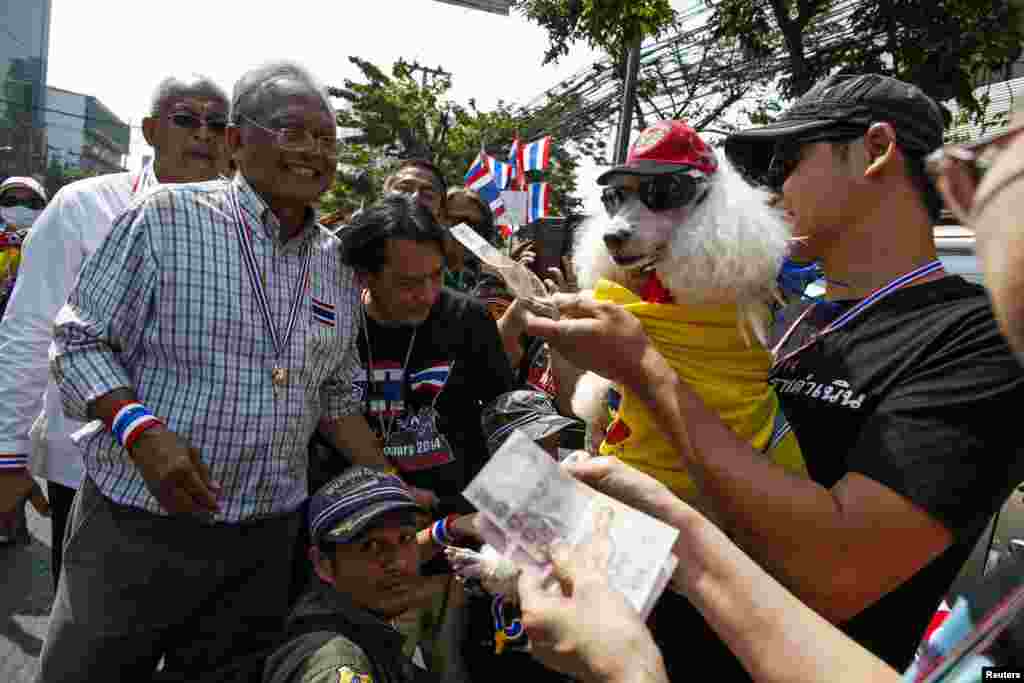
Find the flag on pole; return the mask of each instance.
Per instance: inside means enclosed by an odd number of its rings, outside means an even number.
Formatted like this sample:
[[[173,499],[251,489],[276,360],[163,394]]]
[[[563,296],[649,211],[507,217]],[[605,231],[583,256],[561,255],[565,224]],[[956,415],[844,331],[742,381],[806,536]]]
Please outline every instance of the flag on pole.
[[[543,218],[548,216],[549,194],[549,184],[545,182],[529,184],[528,189],[527,218],[527,223],[532,223]]]
[[[505,162],[499,161],[493,157],[488,156],[487,160],[496,184],[499,190],[503,191],[509,188],[513,171],[512,164]]]
[[[550,136],[546,136],[525,146],[523,153],[525,171],[539,171],[543,170],[548,166],[550,159],[552,140]]]
[[[493,216],[497,218],[503,215],[505,211],[504,203],[489,166],[486,155],[480,152],[463,179],[465,187],[474,191],[490,206]]]
[[[509,162],[512,166],[511,171],[510,188],[514,190],[526,191],[524,149],[522,144],[517,134],[510,149],[509,156]]]

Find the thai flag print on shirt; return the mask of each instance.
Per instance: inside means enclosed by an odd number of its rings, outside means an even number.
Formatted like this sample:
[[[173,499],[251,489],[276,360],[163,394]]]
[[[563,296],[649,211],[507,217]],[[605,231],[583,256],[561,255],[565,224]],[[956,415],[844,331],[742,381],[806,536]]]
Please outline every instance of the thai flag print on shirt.
[[[410,375],[410,387],[413,394],[426,395],[432,397],[436,396],[441,392],[448,380],[452,364],[446,361],[431,364],[431,366]]]
[[[374,362],[373,375],[373,387],[368,386],[366,366],[360,367],[355,375],[354,386],[355,393],[365,401],[368,395],[369,403],[367,415],[374,418],[379,416],[389,418],[402,414],[405,410],[405,405],[402,394],[403,376],[403,370],[400,363],[390,360],[383,360]]]
[[[311,307],[313,320],[326,326],[334,327],[336,323],[336,314],[334,305],[323,301],[311,296]]]

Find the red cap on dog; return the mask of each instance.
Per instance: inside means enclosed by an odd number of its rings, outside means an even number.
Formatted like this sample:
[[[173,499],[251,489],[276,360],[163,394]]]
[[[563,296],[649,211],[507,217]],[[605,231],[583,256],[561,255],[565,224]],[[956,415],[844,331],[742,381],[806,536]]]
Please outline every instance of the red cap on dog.
[[[717,171],[718,165],[717,157],[711,147],[705,143],[693,129],[681,121],[666,119],[644,130],[631,147],[625,164],[611,169],[600,176],[596,182],[600,185],[606,185],[612,176],[621,174],[645,176],[652,176],[675,173],[691,169],[695,169],[707,175],[712,175]]]

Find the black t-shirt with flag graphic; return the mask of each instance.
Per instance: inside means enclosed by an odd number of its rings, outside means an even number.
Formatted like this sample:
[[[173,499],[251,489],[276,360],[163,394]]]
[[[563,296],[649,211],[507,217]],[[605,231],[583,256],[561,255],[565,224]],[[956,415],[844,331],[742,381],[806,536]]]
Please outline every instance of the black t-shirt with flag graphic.
[[[407,484],[434,491],[440,499],[440,514],[474,510],[460,493],[488,459],[480,419],[483,406],[513,387],[514,377],[499,336],[497,326],[484,306],[470,297],[445,288],[427,319],[418,327],[409,353],[414,327],[382,325],[367,316],[371,353],[367,353],[367,335],[361,330],[358,341],[361,364],[353,389],[364,408],[363,412],[372,430],[381,438],[385,430],[393,435],[385,450]],[[341,470],[348,461],[332,457],[328,475]],[[439,439],[433,432],[432,412],[436,409],[436,428],[445,439]],[[408,353],[408,367],[402,370]]]

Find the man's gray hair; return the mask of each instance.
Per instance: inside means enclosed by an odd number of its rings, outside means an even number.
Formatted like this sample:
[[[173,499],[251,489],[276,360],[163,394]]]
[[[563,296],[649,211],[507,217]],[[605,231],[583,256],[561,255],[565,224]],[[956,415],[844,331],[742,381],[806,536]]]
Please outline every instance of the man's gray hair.
[[[264,96],[272,91],[274,82],[283,79],[296,81],[308,87],[310,91],[320,97],[326,110],[334,117],[335,111],[326,88],[304,67],[292,61],[280,60],[262,65],[245,73],[235,84],[232,98],[230,119],[232,123],[238,124],[243,116],[261,121],[266,108],[266,100]]]
[[[164,78],[156,87],[153,93],[149,111],[151,116],[160,116],[169,102],[184,97],[198,97],[221,100],[226,106],[229,102],[228,95],[224,89],[207,76],[193,73],[185,76],[174,75]]]

